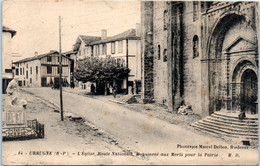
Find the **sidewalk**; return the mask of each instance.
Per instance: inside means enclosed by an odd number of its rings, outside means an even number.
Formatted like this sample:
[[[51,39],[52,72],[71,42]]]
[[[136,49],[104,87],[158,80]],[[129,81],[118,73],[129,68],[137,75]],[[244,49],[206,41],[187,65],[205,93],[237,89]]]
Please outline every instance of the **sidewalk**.
[[[201,119],[198,115],[184,115],[178,114],[174,112],[174,113],[169,112],[168,109],[164,108],[153,103],[154,104],[145,104],[141,103],[141,98],[142,97],[138,96],[136,98],[139,103],[131,104],[127,104],[126,102],[129,97],[129,95],[125,95],[119,94],[114,99],[113,95],[106,95],[108,96],[100,95],[92,95],[88,93],[83,89],[77,88],[73,89],[66,87],[62,89],[67,92],[75,94],[100,100],[106,102],[111,102],[122,105],[122,106],[127,108],[133,111],[140,112],[144,114],[146,114],[151,117],[155,117],[159,119],[163,120],[172,124],[180,125],[184,127],[193,130],[195,130],[189,125]]]

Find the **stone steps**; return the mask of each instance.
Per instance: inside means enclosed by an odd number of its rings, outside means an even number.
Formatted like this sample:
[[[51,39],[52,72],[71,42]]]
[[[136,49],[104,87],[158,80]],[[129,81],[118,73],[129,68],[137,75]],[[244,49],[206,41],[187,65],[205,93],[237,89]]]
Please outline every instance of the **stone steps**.
[[[258,139],[258,118],[255,116],[249,116],[243,120],[239,120],[237,114],[232,114],[220,112],[217,112],[207,117],[192,124],[190,125],[192,126],[196,129],[207,133],[221,136],[225,136],[229,137],[245,139],[254,139],[254,140]]]
[[[226,125],[230,125],[241,126],[241,122],[229,121],[223,121],[223,119],[212,117],[214,116],[210,116],[206,119],[209,120],[211,120],[217,122],[224,123]],[[258,128],[258,124],[254,123],[248,123],[245,125],[254,127]]]

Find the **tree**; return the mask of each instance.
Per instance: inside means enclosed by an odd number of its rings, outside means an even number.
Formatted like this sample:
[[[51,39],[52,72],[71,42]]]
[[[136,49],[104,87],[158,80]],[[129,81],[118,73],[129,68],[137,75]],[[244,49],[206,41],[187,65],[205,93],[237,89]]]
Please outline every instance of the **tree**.
[[[128,68],[123,65],[123,61],[121,62],[117,62],[115,58],[110,57],[104,58],[93,57],[89,57],[84,59],[77,62],[78,64],[77,70],[75,72],[75,79],[84,83],[89,82],[96,82],[98,86],[103,86],[106,90],[106,83],[111,81],[114,80],[122,80],[128,77],[128,73],[131,71]],[[102,88],[103,87],[96,87],[98,88]]]

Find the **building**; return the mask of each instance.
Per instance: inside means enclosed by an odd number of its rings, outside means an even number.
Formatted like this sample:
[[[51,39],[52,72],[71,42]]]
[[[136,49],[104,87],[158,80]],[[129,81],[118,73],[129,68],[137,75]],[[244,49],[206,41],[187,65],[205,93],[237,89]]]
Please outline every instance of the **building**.
[[[119,91],[127,93],[128,92],[139,93],[141,90],[141,52],[140,29],[140,24],[136,24],[137,29],[130,29],[124,32],[111,37],[107,37],[107,30],[102,30],[101,38],[97,37],[84,36],[86,37],[79,36],[74,46],[73,50],[77,52],[77,60],[83,59],[86,57],[90,57],[94,56],[98,57],[103,58],[110,56],[118,60],[116,62],[122,63],[130,69],[130,72],[128,78],[119,82],[115,83]],[[91,83],[87,83],[85,88],[89,89]]]
[[[19,77],[18,82],[19,86],[28,87],[44,87],[51,86],[55,83],[59,82],[59,52],[51,50],[49,53],[39,55],[36,51],[34,57],[27,58],[14,62],[15,70],[15,75]],[[62,79],[63,85],[67,85],[70,83],[71,77],[71,70],[71,59],[63,55],[62,58]]]
[[[2,93],[6,93],[6,89],[8,84],[12,79],[13,78],[12,69],[12,38],[16,35],[16,31],[13,30],[7,27],[3,26],[2,29]]]
[[[76,53],[78,52],[72,51],[66,51],[68,52],[63,52],[62,54],[67,57],[69,58],[71,63],[70,64],[70,79],[71,77],[70,82],[71,85],[72,83],[74,88],[75,86],[76,79],[75,81],[74,77],[74,72],[76,68],[76,64],[75,62],[77,61],[76,57],[77,59]]]
[[[142,53],[142,98],[144,102],[154,102],[166,105],[171,111],[176,111],[181,104],[190,105],[195,113],[199,114],[203,117],[211,114],[216,111],[225,110],[238,112],[242,110],[253,114],[257,113],[258,93],[258,33],[258,2],[233,2],[207,1],[203,2],[195,1],[145,1],[141,3]]]

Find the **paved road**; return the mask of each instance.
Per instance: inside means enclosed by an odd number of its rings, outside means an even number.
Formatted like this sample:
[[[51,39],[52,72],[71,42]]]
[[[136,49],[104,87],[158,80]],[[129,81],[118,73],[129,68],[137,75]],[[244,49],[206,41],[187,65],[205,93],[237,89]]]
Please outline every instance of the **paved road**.
[[[197,146],[200,145],[220,145],[230,147],[228,144],[211,136],[207,137],[203,136],[191,131],[187,130],[182,127],[168,123],[164,121],[133,111],[127,109],[117,104],[98,100],[66,92],[63,92],[64,110],[82,117],[108,133],[119,139],[120,142],[132,150],[147,153],[163,152],[168,153],[175,152],[194,153],[201,152],[204,157],[186,157],[185,159],[176,157],[175,164],[184,164],[190,162],[196,162],[193,164],[209,164],[214,161],[223,163],[223,159],[229,159],[224,164],[255,164],[257,161],[257,151],[252,149],[248,150],[214,149],[205,147],[201,150],[199,147],[194,149],[188,148],[177,148],[177,144]],[[59,91],[48,88],[29,88],[24,90],[58,104],[59,102]],[[228,152],[233,154],[238,153],[240,157],[228,157]],[[174,159],[167,157],[164,161],[166,162]],[[207,153],[218,154],[218,158],[217,156],[204,154]]]

